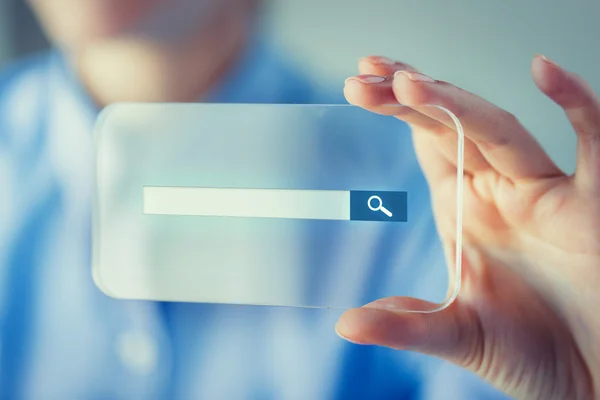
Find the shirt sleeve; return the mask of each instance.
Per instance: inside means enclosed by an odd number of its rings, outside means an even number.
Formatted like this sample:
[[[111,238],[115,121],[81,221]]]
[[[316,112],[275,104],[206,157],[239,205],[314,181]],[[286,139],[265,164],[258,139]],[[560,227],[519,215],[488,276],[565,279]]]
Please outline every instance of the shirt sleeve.
[[[2,322],[6,312],[9,271],[13,266],[10,255],[14,253],[15,242],[26,218],[31,212],[30,205],[38,202],[39,192],[27,192],[27,182],[34,174],[39,157],[37,151],[41,146],[39,126],[40,109],[44,100],[40,90],[45,76],[45,57],[38,56],[19,61],[0,72],[0,322]]]

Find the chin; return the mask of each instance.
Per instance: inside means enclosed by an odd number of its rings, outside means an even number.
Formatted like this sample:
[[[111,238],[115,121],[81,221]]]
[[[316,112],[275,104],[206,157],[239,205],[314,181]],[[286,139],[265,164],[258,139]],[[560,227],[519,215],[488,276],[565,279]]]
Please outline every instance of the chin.
[[[29,0],[31,6],[48,33],[55,42],[64,47],[73,48],[84,46],[90,43],[117,37],[126,33],[141,20],[145,18],[157,5],[167,0],[33,0]]]

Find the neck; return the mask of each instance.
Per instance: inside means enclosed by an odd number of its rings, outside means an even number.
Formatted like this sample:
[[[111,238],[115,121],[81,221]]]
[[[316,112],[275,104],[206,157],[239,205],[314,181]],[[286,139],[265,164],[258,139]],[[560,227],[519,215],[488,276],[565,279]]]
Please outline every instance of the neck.
[[[116,102],[185,102],[201,100],[223,76],[236,61],[244,47],[250,24],[247,11],[227,7],[228,11],[218,15],[200,30],[189,34],[187,39],[173,43],[161,42],[138,37],[119,38],[92,45],[70,58],[73,65],[87,91],[99,107]]]

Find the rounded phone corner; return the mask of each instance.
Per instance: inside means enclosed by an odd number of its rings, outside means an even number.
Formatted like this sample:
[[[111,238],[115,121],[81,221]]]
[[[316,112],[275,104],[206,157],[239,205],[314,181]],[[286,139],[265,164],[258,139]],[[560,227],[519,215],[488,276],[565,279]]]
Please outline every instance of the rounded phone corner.
[[[96,138],[101,130],[105,126],[106,122],[115,110],[122,108],[122,103],[113,103],[106,106],[99,111],[98,115],[95,120],[93,136]]]
[[[94,263],[92,266],[92,275],[93,281],[96,287],[105,295],[114,299],[123,299],[123,297],[115,294],[115,292],[110,289],[107,284],[103,280],[100,273],[99,267]]]
[[[452,290],[444,301],[436,305],[432,310],[428,311],[428,313],[434,313],[443,311],[450,307],[456,300],[458,296],[460,290],[460,286],[458,283]]]
[[[100,140],[103,135],[103,132],[107,132],[107,127],[111,121],[115,119],[115,114],[124,113],[124,115],[127,115],[127,107],[135,106],[138,103],[124,102],[117,102],[109,104],[100,110],[95,120],[93,129],[92,134],[94,144],[96,148],[99,148]]]

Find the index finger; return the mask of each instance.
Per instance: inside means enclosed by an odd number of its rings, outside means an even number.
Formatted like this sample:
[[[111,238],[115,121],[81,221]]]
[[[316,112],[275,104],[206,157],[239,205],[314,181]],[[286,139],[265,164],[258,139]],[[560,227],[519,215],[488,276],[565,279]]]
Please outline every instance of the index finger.
[[[393,83],[393,90],[398,102],[413,108],[451,128],[456,126],[447,114],[427,105],[436,105],[444,107],[456,115],[463,125],[465,136],[475,143],[485,158],[498,173],[515,182],[525,180],[564,175],[535,139],[519,122],[514,116],[489,102],[475,95],[448,83],[435,80],[422,74],[410,71],[400,71],[395,76]]]

